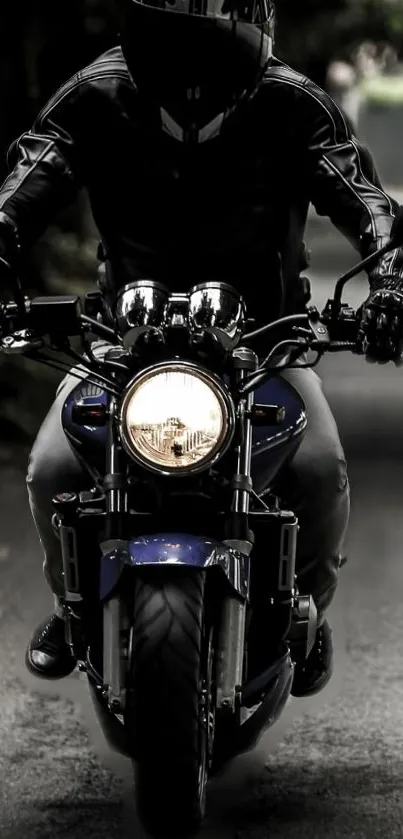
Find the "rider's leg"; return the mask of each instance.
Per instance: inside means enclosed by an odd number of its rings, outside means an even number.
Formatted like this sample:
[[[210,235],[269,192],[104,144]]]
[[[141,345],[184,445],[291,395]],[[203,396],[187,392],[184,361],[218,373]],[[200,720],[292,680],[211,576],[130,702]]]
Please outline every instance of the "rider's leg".
[[[61,422],[61,414],[64,401],[78,383],[78,379],[69,373],[63,380],[58,389],[56,399],[42,424],[30,455],[27,478],[27,486],[31,511],[45,555],[43,568],[46,579],[54,595],[54,613],[35,630],[27,651],[26,664],[30,671],[45,678],[61,678],[71,672],[75,666],[75,660],[71,657],[70,650],[64,639],[63,603],[64,585],[60,542],[55,533],[52,524],[53,507],[52,498],[60,492],[77,492],[91,487],[93,483],[75,455],[64,433]],[[94,348],[96,355],[103,355],[106,346],[103,342]]]
[[[349,488],[345,458],[334,417],[323,393],[320,380],[314,371],[307,369],[292,369],[281,375],[298,391],[305,403],[308,422],[306,432],[298,449],[292,460],[282,471],[276,483],[275,492],[279,494],[284,508],[290,509],[297,515],[300,527],[297,545],[297,571],[300,594],[313,594],[318,614],[318,631],[315,645],[303,670],[297,667],[292,691],[295,696],[313,694],[322,689],[329,680],[332,672],[333,656],[331,634],[325,615],[336,591],[343,548],[349,517]],[[257,398],[264,402],[263,388]]]

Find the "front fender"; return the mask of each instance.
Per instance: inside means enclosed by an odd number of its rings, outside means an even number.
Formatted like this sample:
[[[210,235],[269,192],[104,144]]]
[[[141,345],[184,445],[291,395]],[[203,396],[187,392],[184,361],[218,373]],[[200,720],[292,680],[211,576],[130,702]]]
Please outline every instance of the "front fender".
[[[125,567],[174,565],[195,568],[206,568],[217,567],[221,569],[233,589],[242,599],[247,600],[249,595],[249,583],[250,561],[248,556],[217,541],[184,533],[159,533],[139,536],[132,540],[109,540],[101,544],[100,599],[104,600],[109,597],[118,584]]]

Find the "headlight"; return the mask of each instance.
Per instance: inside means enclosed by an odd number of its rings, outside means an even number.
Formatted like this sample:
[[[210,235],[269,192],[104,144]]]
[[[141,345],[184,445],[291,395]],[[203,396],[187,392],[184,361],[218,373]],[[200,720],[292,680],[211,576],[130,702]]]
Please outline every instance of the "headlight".
[[[170,363],[155,367],[141,374],[129,387],[124,397],[120,416],[122,441],[127,452],[142,465],[161,473],[172,474],[191,473],[207,467],[225,452],[232,436],[234,425],[234,409],[232,401],[220,381],[212,375],[190,364],[180,363]]]

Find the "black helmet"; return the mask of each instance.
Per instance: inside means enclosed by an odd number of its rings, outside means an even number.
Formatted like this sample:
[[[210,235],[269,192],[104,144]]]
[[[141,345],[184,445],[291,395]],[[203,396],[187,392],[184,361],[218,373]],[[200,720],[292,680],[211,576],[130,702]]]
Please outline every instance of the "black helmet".
[[[185,142],[202,142],[218,134],[225,117],[256,90],[263,74],[272,57],[274,29],[274,0],[126,0],[126,10],[121,40],[123,52],[131,75],[139,91],[143,90],[159,104],[164,128],[176,138]]]

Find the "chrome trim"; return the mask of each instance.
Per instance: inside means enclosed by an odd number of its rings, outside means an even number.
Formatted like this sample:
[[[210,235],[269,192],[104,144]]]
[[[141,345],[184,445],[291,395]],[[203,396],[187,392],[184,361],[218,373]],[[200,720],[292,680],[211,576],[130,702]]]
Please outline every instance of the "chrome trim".
[[[170,297],[166,312],[164,327],[175,328],[179,327],[186,328],[188,325],[189,303],[188,294],[174,293],[170,295]]]
[[[234,402],[227,387],[217,375],[192,362],[172,360],[153,365],[141,371],[129,384],[122,395],[118,416],[119,431],[123,447],[128,455],[141,466],[152,472],[165,476],[186,477],[200,473],[214,465],[227,451],[231,443],[235,428],[236,419]],[[211,386],[220,401],[227,420],[227,427],[223,441],[216,448],[215,452],[196,465],[169,470],[155,465],[145,460],[134,450],[132,442],[128,433],[125,421],[125,413],[128,403],[132,397],[133,391],[143,380],[147,380],[151,375],[170,370],[192,373]]]
[[[122,711],[125,706],[125,697],[123,663],[122,649],[121,645],[123,604],[120,597],[113,597],[104,603],[103,620],[103,684],[106,689],[109,709],[115,713]]]
[[[77,536],[75,528],[61,523],[59,528],[59,532],[61,547],[65,591],[64,598],[67,604],[81,603],[83,599],[80,592],[79,585],[79,572],[77,548]]]
[[[193,286],[188,293],[189,303],[189,314],[188,318],[191,329],[199,333],[207,332],[216,336],[227,350],[235,349],[244,331],[244,326],[246,318],[246,307],[244,299],[235,288],[228,284],[217,281],[209,281]]]
[[[145,331],[159,329],[163,326],[165,319],[170,296],[169,288],[161,283],[147,279],[135,281],[124,286],[119,292],[116,300],[114,316],[119,332],[123,337],[130,332],[131,342],[134,343],[138,336]]]
[[[317,625],[317,610],[315,602],[312,595],[300,595],[298,592],[294,599],[294,604],[292,614],[292,620],[287,639],[291,647],[291,655],[293,659],[302,661],[306,660],[314,645],[316,637]]]
[[[235,712],[237,690],[242,684],[245,634],[246,603],[234,598],[225,598],[223,605],[217,649],[217,668],[216,672],[217,694],[217,708]]]
[[[264,440],[253,442],[252,458],[263,453],[268,451],[276,446],[298,437],[305,431],[308,423],[306,412],[302,412],[295,426],[289,426],[280,430]]]
[[[241,553],[235,553],[233,549],[231,547],[220,554],[219,549],[215,550],[212,556],[206,565],[208,567],[215,565],[221,568],[233,589],[245,600],[249,600],[250,572],[250,562],[249,555]],[[248,552],[249,550],[249,542],[248,544]]]
[[[243,554],[249,557],[251,553],[253,546],[251,542],[246,540],[236,539],[237,538],[232,539],[224,539],[223,543],[230,548]]]
[[[297,520],[293,523],[283,524],[281,528],[280,541],[279,571],[278,586],[279,591],[288,591],[293,590],[295,579],[296,553],[298,529],[299,529]]]

